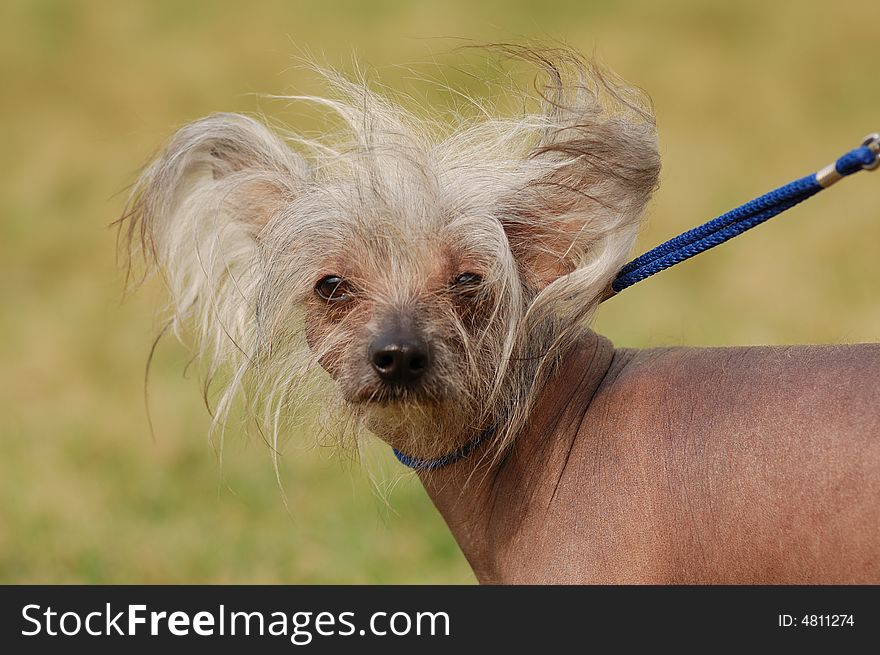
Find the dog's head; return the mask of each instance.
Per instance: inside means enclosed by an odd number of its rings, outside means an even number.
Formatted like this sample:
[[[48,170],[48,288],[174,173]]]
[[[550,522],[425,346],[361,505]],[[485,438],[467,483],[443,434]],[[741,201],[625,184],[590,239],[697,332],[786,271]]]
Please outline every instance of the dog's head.
[[[307,398],[336,418],[332,430],[363,426],[409,454],[429,457],[449,452],[492,423],[498,446],[506,445],[528,412],[534,390],[565,346],[586,326],[601,294],[629,252],[659,169],[653,118],[635,93],[612,82],[570,52],[553,59],[542,53],[516,49],[511,53],[540,64],[547,76],[535,111],[507,118],[484,116],[445,127],[418,118],[362,84],[330,74],[333,98],[306,98],[342,119],[345,129],[320,140],[278,136],[255,119],[229,114],[214,115],[183,127],[142,175],[131,199],[128,234],[164,275],[174,300],[173,323],[192,322],[213,374],[231,360],[231,378],[217,415],[223,418],[234,395],[247,388],[273,430]]]

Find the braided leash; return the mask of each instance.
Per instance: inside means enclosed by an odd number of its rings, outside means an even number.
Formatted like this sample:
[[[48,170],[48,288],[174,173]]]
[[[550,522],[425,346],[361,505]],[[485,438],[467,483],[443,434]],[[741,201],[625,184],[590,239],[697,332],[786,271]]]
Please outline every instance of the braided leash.
[[[722,243],[778,215],[837,182],[845,177],[862,170],[873,170],[880,166],[880,134],[875,133],[868,136],[860,146],[843,155],[833,163],[818,172],[799,179],[757,198],[702,225],[692,229],[656,247],[625,265],[616,276],[603,300],[611,297],[623,290],[657,273]]]
[[[614,296],[621,291],[657,273],[718,245],[778,215],[844,178],[862,170],[873,170],[880,167],[880,134],[875,133],[868,136],[860,146],[848,152],[818,172],[801,178],[746,203],[741,206],[665,242],[628,263],[619,272],[603,296],[602,301]],[[491,428],[487,428],[459,449],[442,457],[434,459],[411,457],[394,448],[394,454],[401,463],[410,468],[422,471],[432,471],[449,465],[466,457],[494,432]]]

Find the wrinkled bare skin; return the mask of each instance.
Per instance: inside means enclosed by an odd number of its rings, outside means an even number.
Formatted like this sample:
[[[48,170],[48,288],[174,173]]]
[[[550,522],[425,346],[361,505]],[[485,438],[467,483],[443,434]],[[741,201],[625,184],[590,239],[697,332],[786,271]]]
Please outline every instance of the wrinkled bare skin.
[[[474,471],[478,456],[420,476],[482,583],[880,583],[880,397],[880,345],[615,350],[608,340],[588,332],[546,386],[529,421],[507,458],[487,471]]]

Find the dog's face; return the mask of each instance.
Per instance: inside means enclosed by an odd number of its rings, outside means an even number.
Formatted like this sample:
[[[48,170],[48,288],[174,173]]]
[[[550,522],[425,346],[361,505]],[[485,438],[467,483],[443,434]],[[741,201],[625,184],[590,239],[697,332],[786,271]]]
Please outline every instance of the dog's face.
[[[347,127],[344,141],[293,139],[313,155],[304,157],[255,120],[236,115],[215,115],[184,127],[142,177],[132,201],[130,233],[164,274],[175,300],[174,321],[192,320],[214,370],[225,360],[233,360],[233,378],[223,404],[250,379],[263,403],[264,418],[277,428],[280,416],[309,391],[316,402],[344,414],[348,425],[364,426],[407,453],[425,457],[445,454],[491,423],[501,444],[507,443],[527,412],[535,387],[553,359],[588,321],[602,291],[628,254],[645,202],[656,183],[658,164],[652,117],[633,102],[628,92],[588,73],[586,65],[569,54],[572,81],[553,66],[543,112],[513,118],[481,119],[441,134],[363,86],[333,77],[339,100],[313,99],[340,115]]]
[[[449,447],[449,434],[480,427],[488,418],[483,412],[500,383],[499,376],[531,290],[523,280],[501,224],[486,208],[467,204],[466,180],[447,179],[433,171],[430,184],[420,174],[417,180],[394,181],[403,198],[389,198],[372,186],[366,189],[351,181],[329,193],[325,187],[316,187],[293,202],[263,234],[266,239],[275,240],[291,222],[302,224],[296,214],[324,215],[310,235],[300,233],[297,239],[323,243],[318,255],[306,264],[291,242],[280,247],[300,263],[302,284],[296,303],[304,308],[304,335],[310,354],[334,381],[343,401],[363,416],[368,426],[399,447],[412,448],[412,434],[419,434],[419,452],[441,452]]]
[[[453,238],[454,229],[444,225],[431,233],[420,234],[402,230],[393,238],[379,231],[365,239],[354,237],[345,240],[345,251],[331,254],[316,268],[311,293],[304,299],[306,340],[320,364],[335,379],[347,403],[389,406],[412,403],[426,408],[468,401],[477,391],[470,381],[485,379],[490,366],[487,355],[498,350],[500,345],[494,337],[506,329],[497,301],[510,281],[490,253],[471,248],[463,238]],[[496,247],[503,247],[499,236],[495,235]]]

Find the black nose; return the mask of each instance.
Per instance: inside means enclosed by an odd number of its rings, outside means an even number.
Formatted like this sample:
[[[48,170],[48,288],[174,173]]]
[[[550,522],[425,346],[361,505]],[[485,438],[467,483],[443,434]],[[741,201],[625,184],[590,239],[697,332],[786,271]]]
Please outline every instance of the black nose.
[[[410,386],[423,376],[430,364],[430,356],[426,342],[411,329],[395,328],[379,335],[370,346],[369,359],[374,369],[385,382],[398,386]]]

